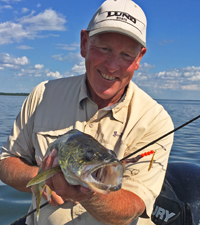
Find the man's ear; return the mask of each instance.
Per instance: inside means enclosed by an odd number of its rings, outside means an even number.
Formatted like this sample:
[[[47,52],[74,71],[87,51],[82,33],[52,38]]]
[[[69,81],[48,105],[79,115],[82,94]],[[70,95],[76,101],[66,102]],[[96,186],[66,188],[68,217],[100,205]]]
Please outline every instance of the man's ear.
[[[137,70],[139,68],[140,62],[145,53],[146,53],[147,49],[148,48],[142,48],[139,54],[139,55],[136,60],[136,65],[135,70]]]
[[[81,51],[81,55],[84,59],[86,56],[88,43],[89,37],[89,35],[87,31],[83,29],[82,31],[81,29],[81,46],[80,44]]]

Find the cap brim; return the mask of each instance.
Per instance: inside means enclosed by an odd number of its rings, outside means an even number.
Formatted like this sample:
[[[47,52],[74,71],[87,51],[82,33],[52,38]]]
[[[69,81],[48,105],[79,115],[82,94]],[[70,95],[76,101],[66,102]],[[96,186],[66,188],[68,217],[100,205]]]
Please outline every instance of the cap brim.
[[[133,33],[126,30],[124,30],[118,27],[117,28],[115,27],[108,27],[104,28],[102,27],[91,31],[87,31],[89,32],[89,36],[91,37],[101,33],[106,33],[111,32],[123,34],[129,37],[134,39],[134,40],[138,42],[145,48],[146,48],[146,43],[142,41],[139,37],[133,34]]]

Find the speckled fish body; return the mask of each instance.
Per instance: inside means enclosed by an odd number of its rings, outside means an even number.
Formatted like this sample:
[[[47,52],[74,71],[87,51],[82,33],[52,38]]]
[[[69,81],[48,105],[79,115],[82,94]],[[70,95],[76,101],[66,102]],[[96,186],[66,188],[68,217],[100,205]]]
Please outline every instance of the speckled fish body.
[[[75,129],[69,131],[65,134],[52,143],[49,147],[46,154],[47,155],[54,149],[58,149],[58,156],[59,166],[53,168],[47,171],[41,172],[28,183],[27,186],[32,186],[32,190],[36,196],[36,200],[38,216],[39,218],[39,212],[40,200],[43,188],[45,187],[45,180],[54,175],[58,172],[62,171],[67,182],[71,185],[81,185],[90,189],[95,192],[106,194],[112,191],[118,191],[121,187],[121,182],[124,171],[124,166],[116,157],[115,153],[107,149],[103,146],[91,136],[87,134],[81,132]]]
[[[59,150],[58,155],[59,163],[62,171],[65,177],[69,184],[76,185],[81,185],[87,187],[96,192],[103,193],[107,193],[110,191],[118,191],[121,187],[121,182],[122,176],[124,172],[124,167],[120,161],[116,157],[114,152],[107,149],[103,146],[91,136],[81,132],[77,130],[71,130],[65,135],[55,141],[49,149],[51,150],[55,148]]]

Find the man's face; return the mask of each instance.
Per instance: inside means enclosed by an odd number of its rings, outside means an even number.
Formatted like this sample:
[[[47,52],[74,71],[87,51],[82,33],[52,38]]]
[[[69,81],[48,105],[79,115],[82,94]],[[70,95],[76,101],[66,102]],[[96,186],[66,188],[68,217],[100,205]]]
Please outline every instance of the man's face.
[[[111,104],[117,103],[121,97],[123,93],[125,88],[131,79],[133,75],[135,70],[139,69],[139,64],[142,57],[146,53],[146,48],[141,48],[140,44],[131,38],[121,34],[117,33],[104,33],[91,37],[89,37],[87,32],[84,29],[81,34],[81,55],[85,58],[85,62],[87,74],[87,83],[92,100],[98,104],[97,101],[101,101],[110,100]]]

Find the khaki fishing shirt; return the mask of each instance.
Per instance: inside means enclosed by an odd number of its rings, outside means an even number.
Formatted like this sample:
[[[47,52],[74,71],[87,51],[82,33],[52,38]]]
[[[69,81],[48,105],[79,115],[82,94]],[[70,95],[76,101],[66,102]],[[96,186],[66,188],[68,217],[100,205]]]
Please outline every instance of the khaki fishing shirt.
[[[2,148],[1,159],[13,156],[22,157],[34,165],[40,166],[48,145],[69,130],[75,128],[92,136],[108,149],[114,150],[118,157],[120,159],[142,147],[163,135],[173,129],[173,125],[171,119],[163,107],[155,101],[131,81],[129,84],[125,95],[118,104],[98,110],[97,106],[88,96],[85,80],[87,75],[81,75],[81,76],[59,79],[42,83],[37,86],[27,98],[24,103],[20,112],[15,121],[13,129],[4,147]],[[152,168],[148,172],[148,169],[152,155],[143,158],[133,165],[127,165],[122,184],[122,188],[135,193],[143,200],[146,206],[146,212],[150,218],[154,202],[161,189],[167,167],[168,159],[173,140],[173,135],[172,134],[134,156],[152,150],[156,151]],[[101,224],[88,213],[80,204],[76,205],[69,201],[61,206],[55,207],[48,205],[40,210],[40,218],[38,223],[35,214],[28,217],[27,222],[30,225],[61,225],[65,224],[70,225],[96,225]],[[135,224],[142,225],[153,224],[150,219],[144,219],[140,218],[132,221],[131,225]],[[33,196],[33,204],[30,209],[36,208],[35,199]],[[165,146],[165,151],[160,145]],[[45,202],[43,199],[41,204]]]

